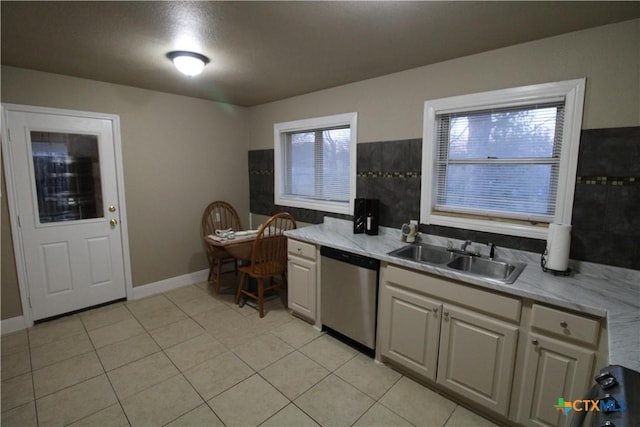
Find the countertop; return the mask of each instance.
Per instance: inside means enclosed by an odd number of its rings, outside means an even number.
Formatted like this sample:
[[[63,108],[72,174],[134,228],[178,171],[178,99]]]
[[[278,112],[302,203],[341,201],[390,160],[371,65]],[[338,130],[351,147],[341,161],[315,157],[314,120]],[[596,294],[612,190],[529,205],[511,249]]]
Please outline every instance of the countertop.
[[[407,260],[388,255],[389,252],[408,244],[401,241],[399,230],[380,226],[380,235],[353,234],[351,221],[325,217],[324,223],[285,232],[288,237],[318,245],[328,246],[378,259],[382,261],[416,270],[434,274],[486,288],[607,319],[609,356],[609,364],[616,364],[640,371],[640,271],[572,260],[569,265],[572,271],[571,276],[563,277],[543,272],[539,264],[541,255],[532,253],[497,247],[495,257],[524,262],[528,264],[516,281],[509,285],[438,267]],[[460,241],[436,236],[421,234],[421,242],[445,246],[450,241],[459,246]],[[489,249],[485,246],[477,245],[483,254]]]

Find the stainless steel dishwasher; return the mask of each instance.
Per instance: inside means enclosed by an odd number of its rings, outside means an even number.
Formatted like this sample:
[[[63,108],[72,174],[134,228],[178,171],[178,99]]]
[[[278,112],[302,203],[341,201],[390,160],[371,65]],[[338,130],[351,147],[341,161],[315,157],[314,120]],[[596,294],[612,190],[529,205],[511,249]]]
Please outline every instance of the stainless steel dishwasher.
[[[375,347],[376,318],[379,260],[323,246],[321,250],[321,318],[323,329],[329,332],[337,332],[340,338],[347,338],[349,342],[368,354],[373,354]]]

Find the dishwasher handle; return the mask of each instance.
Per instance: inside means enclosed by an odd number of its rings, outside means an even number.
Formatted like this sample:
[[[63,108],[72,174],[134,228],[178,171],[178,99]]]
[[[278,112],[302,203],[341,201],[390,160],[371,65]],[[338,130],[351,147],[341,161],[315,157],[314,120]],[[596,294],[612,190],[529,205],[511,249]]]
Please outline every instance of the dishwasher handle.
[[[380,262],[379,260],[361,255],[348,252],[333,248],[332,247],[322,246],[320,251],[322,256],[364,268],[377,271],[379,270]]]

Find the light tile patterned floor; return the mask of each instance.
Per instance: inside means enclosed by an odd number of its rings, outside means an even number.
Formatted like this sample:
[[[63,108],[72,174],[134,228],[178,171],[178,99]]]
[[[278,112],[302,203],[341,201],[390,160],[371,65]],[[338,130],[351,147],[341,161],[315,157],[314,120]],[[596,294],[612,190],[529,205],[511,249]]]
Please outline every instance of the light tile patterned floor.
[[[184,287],[140,300],[114,304],[38,325],[30,329],[2,337],[2,369],[1,422],[2,426],[190,426],[379,426],[480,427],[494,424],[383,365],[377,363],[289,314],[281,298],[267,302],[266,317],[261,319],[253,308],[234,305],[230,294],[215,296],[209,283]],[[232,285],[236,279],[231,273],[224,280]]]

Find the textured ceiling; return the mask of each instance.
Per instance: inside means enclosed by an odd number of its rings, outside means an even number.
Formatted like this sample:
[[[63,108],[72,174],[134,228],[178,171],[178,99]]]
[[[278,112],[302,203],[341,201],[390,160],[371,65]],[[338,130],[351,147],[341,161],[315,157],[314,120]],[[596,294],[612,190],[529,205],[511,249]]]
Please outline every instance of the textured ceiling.
[[[640,17],[640,2],[544,2],[399,2],[113,2],[25,2],[1,1],[1,64],[179,94],[247,106],[259,104],[459,57],[564,33]],[[165,55],[172,50],[192,50],[208,56],[211,61],[200,76],[188,78],[179,74]]]

